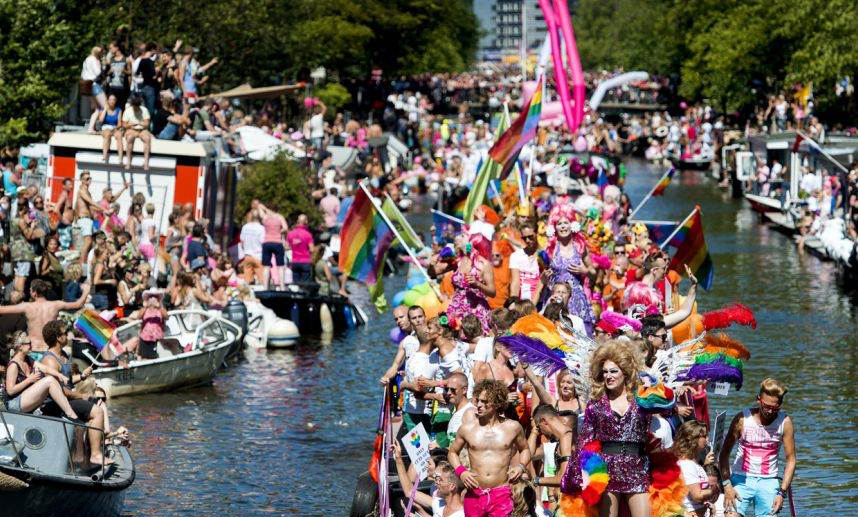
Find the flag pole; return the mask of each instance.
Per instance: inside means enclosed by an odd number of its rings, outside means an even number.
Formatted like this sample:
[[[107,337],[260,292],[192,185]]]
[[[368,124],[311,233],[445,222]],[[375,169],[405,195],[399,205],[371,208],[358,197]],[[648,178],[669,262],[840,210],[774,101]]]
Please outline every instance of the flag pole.
[[[437,214],[445,218],[455,222],[458,224],[462,224],[462,225],[466,224],[463,220],[447,214],[439,210],[435,209],[431,209],[431,213]]]
[[[400,243],[412,259],[417,268],[426,279],[435,294],[440,299],[441,295],[434,282],[429,276],[427,272],[423,267],[409,246],[404,242],[396,228],[388,218],[375,199],[362,182],[359,182],[358,185],[365,193],[378,213],[391,230],[396,238],[399,239]]]
[[[638,205],[632,212],[627,219],[632,220],[635,214],[643,207],[646,202],[650,199],[660,183],[670,172],[673,168],[669,168],[659,179],[658,181],[652,188]]]
[[[413,228],[402,213],[402,220],[405,224],[410,232],[415,236],[416,236],[421,248],[425,247],[424,243],[417,232]],[[385,195],[388,200],[394,205],[396,204],[389,194],[385,190]]]
[[[659,245],[659,249],[664,249],[664,248],[680,230],[684,227],[685,223],[689,221],[700,209],[698,204],[692,211],[663,242]]]
[[[817,150],[831,162],[841,169],[844,173],[848,174],[849,170],[843,165],[835,159],[818,144],[815,140],[799,130],[796,130],[797,134],[801,135],[804,139],[809,141],[811,145],[817,148]]]

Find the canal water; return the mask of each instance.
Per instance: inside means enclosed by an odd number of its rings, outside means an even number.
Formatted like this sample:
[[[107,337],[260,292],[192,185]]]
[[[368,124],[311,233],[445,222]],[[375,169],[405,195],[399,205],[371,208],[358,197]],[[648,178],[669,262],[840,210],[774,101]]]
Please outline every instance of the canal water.
[[[367,326],[332,338],[307,337],[289,351],[247,351],[245,361],[222,372],[211,386],[165,394],[116,399],[112,404],[113,424],[131,428],[138,477],[127,495],[126,516],[279,515],[327,516],[348,514],[356,477],[367,469],[382,390],[377,381],[396,352],[387,335],[393,323],[391,314],[375,315],[365,289],[354,284],[354,298],[372,318]],[[747,206],[716,188],[713,181],[696,172],[677,175],[663,197],[653,200],[640,213],[639,218],[680,220],[698,204],[702,207],[706,238],[715,266],[714,286],[700,297],[701,312],[739,300],[757,313],[758,329],[734,328],[728,332],[751,349],[743,390],[710,399],[710,412],[726,410],[730,416],[753,403],[760,380],[773,375],[790,387],[783,407],[795,421],[798,465],[794,487],[797,516],[850,515],[858,503],[858,447],[854,438],[858,429],[858,341],[856,303],[838,284],[836,266],[799,253],[788,238],[762,226]],[[662,172],[642,162],[630,162],[627,190],[634,201],[640,200]],[[388,298],[404,287],[404,277],[385,279]],[[418,230],[427,229],[431,219],[424,213],[410,217]]]

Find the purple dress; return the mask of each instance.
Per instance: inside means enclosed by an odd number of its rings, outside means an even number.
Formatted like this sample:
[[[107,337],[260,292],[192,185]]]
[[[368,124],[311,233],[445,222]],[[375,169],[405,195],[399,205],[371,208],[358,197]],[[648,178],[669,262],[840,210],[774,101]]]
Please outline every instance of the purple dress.
[[[473,314],[478,318],[485,333],[490,332],[490,308],[484,293],[478,289],[469,285],[467,277],[470,275],[481,275],[482,268],[475,265],[472,267],[472,271],[467,275],[457,271],[453,275],[451,280],[455,290],[454,294],[449,304],[446,312],[449,318],[460,323],[462,319],[468,314]]]
[[[568,302],[568,310],[571,315],[576,315],[582,319],[589,334],[592,335],[593,329],[595,323],[591,305],[580,281],[576,275],[568,271],[568,266],[579,265],[583,263],[580,255],[575,247],[571,246],[572,253],[569,257],[562,255],[558,249],[555,253],[550,263],[552,274],[545,292],[547,298],[556,283],[566,282],[571,286],[571,295]]]
[[[650,416],[641,411],[635,400],[631,399],[628,409],[624,415],[620,416],[612,410],[607,395],[597,400],[592,400],[588,403],[579,435],[579,445],[582,446],[593,440],[601,441],[603,445],[607,442],[629,442],[643,449],[647,441],[650,423]],[[605,452],[600,454],[605,460],[610,478],[606,491],[616,493],[647,493],[650,484],[649,477],[650,464],[647,454],[609,454]]]

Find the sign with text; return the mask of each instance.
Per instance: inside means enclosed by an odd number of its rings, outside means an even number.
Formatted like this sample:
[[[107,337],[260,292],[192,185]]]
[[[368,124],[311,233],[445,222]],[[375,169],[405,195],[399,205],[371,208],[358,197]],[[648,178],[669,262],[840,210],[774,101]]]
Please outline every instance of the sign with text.
[[[429,445],[430,439],[421,422],[410,431],[402,438],[402,442],[409,457],[418,475],[418,480],[422,480],[428,478],[430,453],[429,452]]]
[[[707,383],[707,390],[715,395],[726,396],[729,394],[730,386],[729,382],[716,382],[712,383]]]

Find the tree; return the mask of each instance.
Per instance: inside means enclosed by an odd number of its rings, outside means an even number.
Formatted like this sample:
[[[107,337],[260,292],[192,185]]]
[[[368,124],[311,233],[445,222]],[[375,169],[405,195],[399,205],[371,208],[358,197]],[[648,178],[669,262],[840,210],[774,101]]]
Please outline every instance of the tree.
[[[285,153],[280,153],[271,161],[256,162],[242,168],[240,179],[237,185],[235,219],[240,225],[245,215],[249,210],[254,199],[263,200],[266,206],[280,213],[290,222],[294,222],[300,214],[307,214],[311,227],[321,223],[321,214],[313,199],[308,180],[313,174],[311,170],[289,158]]]

